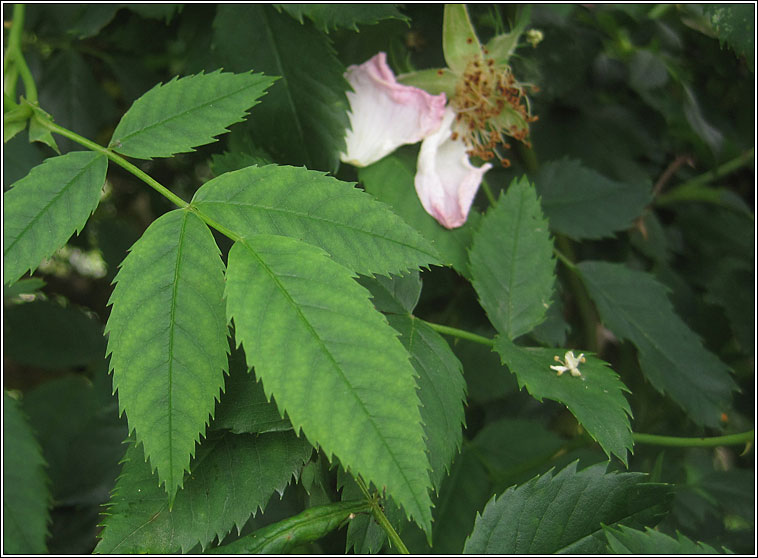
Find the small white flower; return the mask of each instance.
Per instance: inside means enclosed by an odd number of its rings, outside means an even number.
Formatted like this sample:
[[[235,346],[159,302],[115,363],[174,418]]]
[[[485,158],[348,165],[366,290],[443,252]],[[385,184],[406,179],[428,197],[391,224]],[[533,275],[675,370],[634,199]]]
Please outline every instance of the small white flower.
[[[414,182],[417,194],[425,210],[446,228],[450,229],[462,226],[466,221],[471,206],[484,174],[493,166],[488,162],[478,168],[471,165],[465,143],[452,132],[456,114],[449,106],[445,111],[442,123],[438,130],[424,139],[418,156],[417,171]]]
[[[444,93],[432,95],[421,89],[398,83],[392,71],[386,63],[386,53],[380,52],[365,63],[348,67],[345,77],[354,91],[348,91],[350,129],[345,133],[346,151],[341,154],[341,161],[360,167],[369,165],[381,159],[402,145],[417,143],[440,127],[447,98]]]
[[[562,375],[565,371],[569,371],[572,376],[576,377],[580,377],[579,364],[587,362],[582,352],[578,357],[575,357],[573,351],[566,351],[564,358],[566,360],[561,360],[557,354],[553,359],[563,365],[551,365],[550,368],[556,371],[558,376]]]

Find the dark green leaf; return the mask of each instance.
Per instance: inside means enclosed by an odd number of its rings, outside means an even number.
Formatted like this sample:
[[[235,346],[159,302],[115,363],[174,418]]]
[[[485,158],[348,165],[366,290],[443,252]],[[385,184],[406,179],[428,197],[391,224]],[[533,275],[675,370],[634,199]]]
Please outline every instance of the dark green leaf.
[[[720,422],[720,416],[729,406],[732,392],[736,387],[726,366],[714,355],[704,348],[700,340],[674,312],[665,288],[650,275],[618,264],[588,261],[579,264],[580,273],[605,325],[619,338],[629,340],[637,346],[640,365],[643,372],[657,390],[666,394],[685,410],[696,423],[717,427]]]
[[[99,393],[100,385],[96,386],[81,375],[71,375],[46,382],[25,395],[23,403],[33,428],[39,433],[38,437],[49,465],[52,492],[57,505],[65,506],[99,505],[112,487],[119,470],[119,462],[123,455],[124,448],[122,443],[127,434],[126,423],[119,419],[116,398],[110,395],[110,380],[103,366],[97,370],[96,382],[108,383],[105,395]]]
[[[247,367],[242,349],[233,349],[229,359],[229,376],[226,381],[225,392],[216,408],[215,418],[211,425],[211,429],[226,429],[236,434],[245,433],[262,433],[276,431],[292,430],[292,426],[288,419],[282,417],[274,401],[267,399],[261,384]]]
[[[431,242],[445,264],[450,264],[461,274],[468,276],[468,248],[471,244],[473,233],[476,229],[480,215],[472,208],[466,225],[457,229],[449,230],[441,226],[433,217],[426,213],[417,196],[414,185],[414,177],[415,169],[412,169],[409,162],[396,154],[388,156],[368,167],[359,169],[359,178],[366,190],[381,201],[386,203],[409,224]]]
[[[92,64],[74,49],[64,49],[54,55],[45,67],[47,71],[43,73],[39,86],[40,104],[55,117],[55,122],[60,125],[88,138],[95,138],[105,126],[110,126],[117,115],[114,103],[104,90],[101,81],[98,81],[92,71]],[[59,137],[64,150],[68,151],[76,145],[70,139]]]
[[[48,505],[50,498],[47,478],[44,470],[45,462],[38,444],[22,410],[19,402],[4,392],[3,399],[3,553],[14,554],[43,554],[47,552],[46,541],[47,525],[49,518]]]
[[[193,151],[195,147],[216,141],[216,136],[227,132],[227,127],[244,119],[247,110],[258,103],[259,99],[275,79],[261,74],[245,73],[237,74],[223,73],[219,70],[210,74],[199,74],[174,79],[165,84],[159,84],[136,100],[116,127],[109,145],[115,151],[123,155],[139,158],[168,157],[177,153]]]
[[[465,425],[463,402],[466,394],[466,387],[460,363],[443,338],[435,331],[423,322],[409,315],[389,315],[388,319],[391,326],[401,334],[400,340],[411,355],[411,361],[418,375],[419,397],[421,404],[421,416],[424,426],[431,469],[432,484],[435,490],[439,490],[442,479],[449,470],[454,457],[460,450],[462,439],[462,430]]]
[[[45,281],[39,278],[33,277],[34,278],[18,280],[14,284],[7,288],[3,289],[3,295],[4,303],[14,299],[23,294],[34,294],[46,285]],[[7,320],[9,309],[10,308],[6,307],[5,314]],[[7,350],[11,348],[6,344]]]
[[[651,200],[650,185],[646,184],[619,182],[611,180],[571,159],[563,159],[542,165],[535,179],[538,192],[542,199],[542,207],[549,220],[551,229],[575,239],[594,239],[611,236],[615,231],[623,230],[632,226],[634,220],[641,215],[644,208]]]
[[[105,347],[101,324],[74,307],[63,307],[51,301],[37,300],[31,302],[10,306],[5,309],[5,321],[4,338],[7,356],[19,363],[50,369],[61,369],[84,365],[102,359]]]
[[[512,487],[499,497],[493,497],[476,520],[473,530],[464,547],[464,554],[552,554],[556,553],[585,554],[602,553],[605,549],[604,527],[621,523],[637,527],[653,525],[667,499],[669,491],[668,485],[644,483],[645,475],[640,473],[605,473],[606,464],[598,464],[578,472],[575,462],[554,475],[549,472],[518,487]]]
[[[608,541],[608,547],[609,553],[641,556],[649,554],[666,555],[683,554],[687,555],[702,554],[717,554],[724,553],[702,542],[696,542],[679,533],[675,539],[663,533],[647,528],[643,531],[629,528],[622,525],[615,528],[607,527],[603,528]]]
[[[273,394],[281,411],[286,411],[296,431],[302,428],[309,440],[322,448],[329,457],[336,455],[344,467],[387,491],[427,531],[431,522],[428,469],[413,368],[408,361],[408,355],[383,317],[371,305],[367,291],[352,280],[350,271],[335,263],[320,249],[292,238],[266,235],[254,235],[235,244],[230,251],[226,284],[227,316],[234,320],[237,341],[242,343],[250,366],[254,366],[268,397]]]
[[[275,491],[281,493],[312,454],[312,446],[291,432],[277,432],[257,436],[226,434],[219,440],[208,439],[201,445],[182,490],[178,491],[171,511],[156,475],[152,474],[141,449],[131,444],[124,460],[124,466],[111,498],[96,553],[149,553],[168,554],[188,551],[198,544],[204,548],[217,537],[221,541],[235,526],[239,531],[250,516],[262,511]]]
[[[359,277],[359,283],[370,291],[375,308],[383,313],[406,314],[411,313],[419,300],[422,284],[418,271],[411,271],[410,273],[400,276],[385,277],[380,275],[375,277]]]
[[[40,118],[45,118],[36,115],[29,120],[29,143],[37,142],[42,143],[48,146],[60,156],[61,152],[50,130],[40,122]]]
[[[585,363],[579,365],[581,376],[576,377],[567,372],[559,376],[549,366],[557,364],[553,357],[564,359],[564,349],[533,348],[518,347],[503,336],[497,336],[495,347],[510,370],[517,376],[520,388],[526,386],[529,393],[539,400],[546,398],[565,404],[593,439],[597,441],[609,456],[614,454],[627,464],[627,451],[632,449],[633,444],[631,427],[629,421],[631,411],[622,391],[629,391],[612,369],[604,362],[587,353]]]
[[[710,17],[710,21],[717,32],[721,43],[726,42],[737,54],[744,55],[751,70],[754,71],[755,30],[754,26],[755,16],[755,6],[748,4],[717,4],[704,6],[704,13]]]
[[[472,282],[483,308],[500,335],[513,339],[531,330],[544,320],[546,310],[550,306],[555,278],[554,271],[555,266],[547,222],[544,218],[534,189],[526,179],[512,182],[506,194],[501,196],[496,206],[487,213],[474,237],[474,242],[470,252],[470,267],[473,278]]]
[[[154,221],[131,250],[115,279],[116,286],[109,302],[113,306],[106,328],[114,388],[118,390],[120,412],[127,411],[130,432],[136,430],[138,442],[144,443],[145,451],[171,498],[180,486],[196,443],[203,432],[222,388],[227,364],[228,341],[223,299],[223,264],[211,232],[199,218],[188,210],[175,210]]]
[[[33,168],[27,176],[15,183],[11,189],[4,194],[4,263],[4,282],[7,286],[19,278],[27,271],[33,271],[43,259],[49,257],[58,249],[64,245],[74,232],[80,232],[98,204],[107,169],[107,158],[99,153],[78,151],[47,159],[44,163]]]
[[[302,24],[304,16],[311,20],[317,28],[324,32],[328,32],[333,29],[344,28],[358,31],[357,24],[373,24],[385,19],[397,19],[408,22],[408,18],[398,11],[396,7],[390,4],[344,4],[274,4],[277,10],[284,10]]]
[[[226,153],[213,155],[211,161],[211,169],[214,175],[218,177],[225,173],[240,170],[247,167],[254,166],[264,166],[271,163],[270,157],[265,156],[263,153],[258,154],[254,154],[243,152],[224,152]]]
[[[271,7],[259,4],[218,5],[214,28],[214,46],[223,66],[234,71],[246,71],[250,68],[283,78],[272,87],[266,100],[266,110],[254,113],[249,120],[256,143],[264,146],[280,161],[326,171],[335,171],[339,164],[339,154],[344,148],[344,135],[348,124],[346,91],[349,85],[343,76],[345,69],[336,57],[328,38],[309,24],[301,25],[285,14],[281,14]]]
[[[297,515],[266,527],[255,532],[232,543],[213,549],[209,553],[218,554],[284,554],[290,552],[295,547],[315,541],[321,538],[350,520],[353,514],[369,513],[369,503],[365,501],[334,503],[310,508]]]
[[[263,167],[249,167],[222,175],[208,182],[197,191],[192,202],[201,212],[244,237],[254,234],[272,234],[288,236],[313,244],[325,250],[338,262],[359,273],[395,273],[438,262],[434,248],[386,206],[347,183],[339,181],[320,172],[292,167],[270,165]]]

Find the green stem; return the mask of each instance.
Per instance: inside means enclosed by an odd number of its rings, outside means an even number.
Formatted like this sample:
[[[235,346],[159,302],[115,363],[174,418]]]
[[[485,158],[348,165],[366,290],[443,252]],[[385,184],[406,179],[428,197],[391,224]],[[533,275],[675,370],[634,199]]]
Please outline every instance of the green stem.
[[[25,4],[14,4],[13,17],[4,64],[4,71],[7,67],[9,63],[14,63],[23,81],[25,89],[25,98],[31,103],[37,103],[38,97],[36,86],[30,70],[23,56],[21,49],[21,40],[23,28],[25,12]],[[15,83],[13,89],[8,93],[15,98]]]
[[[738,156],[720,165],[716,168],[684,182],[680,184],[664,194],[657,197],[655,201],[656,205],[667,205],[680,200],[686,197],[687,192],[692,191],[704,186],[717,179],[727,175],[754,161],[754,147]]]
[[[439,333],[471,341],[477,343],[490,346],[494,346],[494,340],[474,333],[459,329],[439,324],[433,323],[417,318],[418,319]]]
[[[139,168],[111,150],[103,147],[96,143],[54,123],[48,119],[39,117],[37,119],[40,124],[48,129],[77,143],[93,151],[103,154],[112,161],[143,181],[180,208],[187,208],[189,204],[173,193]]]
[[[392,525],[384,514],[378,502],[377,498],[371,496],[367,486],[361,477],[356,477],[356,481],[360,489],[371,505],[372,514],[377,522],[383,529],[387,535],[392,545],[398,549],[399,553],[404,554],[410,554],[404,543]]]
[[[739,445],[750,443],[754,440],[754,430],[752,430],[743,433],[706,438],[700,437],[679,437],[658,435],[639,433],[632,433],[635,443],[675,447],[712,447],[730,445]]]

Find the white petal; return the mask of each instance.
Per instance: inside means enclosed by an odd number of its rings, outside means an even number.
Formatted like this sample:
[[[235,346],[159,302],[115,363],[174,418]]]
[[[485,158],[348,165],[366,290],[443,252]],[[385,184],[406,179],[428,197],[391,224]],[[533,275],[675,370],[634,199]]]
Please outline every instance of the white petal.
[[[465,222],[484,173],[493,166],[487,163],[477,169],[470,163],[463,140],[451,140],[452,128],[455,117],[454,111],[447,107],[441,127],[423,141],[418,159],[415,186],[418,196],[425,210],[446,228],[450,229],[462,226]]]
[[[439,128],[443,116],[446,98],[444,93],[434,96],[418,88],[397,83],[396,78],[386,62],[386,54],[381,52],[363,64],[350,66],[345,76],[355,92],[347,92],[350,109],[349,115],[351,128],[346,133],[346,152],[341,154],[341,160],[356,166],[366,166],[384,157],[402,145],[416,143]]]

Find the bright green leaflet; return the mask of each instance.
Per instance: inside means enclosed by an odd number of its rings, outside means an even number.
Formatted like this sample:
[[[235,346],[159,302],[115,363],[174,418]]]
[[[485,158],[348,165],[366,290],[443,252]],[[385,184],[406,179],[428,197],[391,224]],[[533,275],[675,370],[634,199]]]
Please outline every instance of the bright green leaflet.
[[[49,158],[31,170],[27,176],[17,182],[3,196],[4,284],[10,285],[28,271],[33,271],[43,259],[49,257],[67,242],[74,232],[80,232],[98,204],[107,169],[107,158],[99,153],[76,151],[60,156]]]
[[[166,84],[159,84],[136,100],[120,121],[113,134],[109,147],[123,155],[146,159],[157,157],[168,157],[177,153],[193,151],[195,147],[216,141],[215,136],[228,132],[226,127],[243,120],[246,115],[246,110],[252,107],[274,81],[272,77],[250,73],[236,74],[216,72],[209,74],[198,74],[179,79],[175,78]]]
[[[608,527],[604,529],[608,542],[608,552],[615,554],[642,555],[649,554],[668,555],[681,554],[685,555],[702,554],[720,554],[724,553],[731,554],[731,552],[720,551],[702,542],[696,542],[678,532],[677,540],[663,533],[647,528],[643,531],[629,528],[622,525],[615,528]]]
[[[388,156],[370,166],[358,169],[358,176],[366,191],[391,206],[393,210],[431,242],[445,264],[451,264],[461,275],[468,276],[468,248],[478,224],[480,215],[472,208],[467,223],[462,227],[452,230],[445,229],[433,217],[426,213],[417,196],[414,184],[415,169],[407,157],[402,157],[396,153]]]
[[[347,183],[339,181],[320,172],[294,167],[269,165],[262,167],[249,167],[222,175],[208,182],[199,189],[193,199],[193,205],[205,214],[243,237],[253,234],[272,234],[290,236],[313,244],[325,250],[338,262],[359,273],[380,274],[397,273],[420,266],[439,262],[435,249],[426,240],[386,206]]]
[[[554,271],[555,266],[547,222],[544,218],[534,189],[525,178],[511,183],[506,194],[501,195],[497,205],[488,212],[475,236],[470,253],[470,267],[473,278],[472,282],[483,308],[500,335],[513,339],[531,330],[544,320],[546,310],[550,305],[555,280]]]
[[[466,387],[462,372],[462,366],[443,338],[426,324],[410,316],[389,315],[388,319],[391,326],[401,334],[400,340],[406,348],[411,357],[411,362],[418,374],[419,398],[422,404],[421,415],[426,435],[426,443],[430,461],[432,484],[435,490],[439,490],[443,478],[450,469],[454,456],[459,452],[462,441],[462,430],[465,422],[463,405],[466,393]]]
[[[630,422],[631,410],[623,394],[627,389],[618,376],[606,363],[585,352],[586,362],[579,366],[582,377],[574,377],[568,371],[559,377],[549,366],[558,364],[553,357],[564,359],[566,349],[534,348],[518,347],[502,336],[497,336],[495,348],[501,356],[503,362],[517,377],[520,387],[526,387],[530,394],[538,400],[546,398],[565,404],[593,439],[597,441],[608,455],[614,454],[627,464],[627,450],[632,450],[633,444]],[[575,356],[579,357],[580,351],[574,350]]]
[[[171,510],[156,477],[145,460],[142,449],[131,443],[125,458],[122,471],[110,500],[96,553],[186,553],[198,544],[205,548],[215,539],[222,540],[234,528],[240,531],[248,519],[264,509],[274,492],[282,493],[312,454],[313,449],[303,437],[297,438],[293,432],[276,432],[257,436],[228,434],[209,438],[200,446],[183,489],[178,492]]]
[[[211,554],[283,554],[300,545],[317,540],[321,538],[351,519],[352,515],[370,512],[370,504],[365,501],[334,503],[310,508],[292,517],[263,528],[232,543],[210,550]]]
[[[274,4],[275,8],[280,11],[284,10],[302,24],[304,16],[311,20],[317,29],[327,33],[331,30],[341,28],[359,31],[357,24],[373,24],[385,19],[396,19],[408,22],[409,18],[400,13],[395,6],[388,4]]]
[[[605,552],[604,526],[621,523],[637,527],[655,524],[670,494],[668,485],[643,482],[646,475],[639,473],[605,473],[607,464],[597,464],[577,472],[575,462],[554,475],[549,472],[518,487],[512,487],[499,497],[493,497],[476,520],[473,530],[464,547],[464,554],[551,554],[556,553],[593,554]]]
[[[700,424],[717,427],[722,413],[729,408],[732,392],[736,387],[726,366],[714,355],[703,347],[701,340],[674,312],[665,287],[647,273],[630,269],[623,265],[597,261],[586,261],[578,265],[581,276],[606,326],[619,338],[629,340],[637,346],[641,370],[657,390],[666,394],[685,410],[690,417]]]
[[[211,232],[199,218],[188,210],[174,210],[155,220],[132,248],[115,279],[116,284],[109,302],[113,307],[106,327],[114,389],[118,391],[120,412],[126,411],[130,432],[136,430],[137,441],[144,444],[146,453],[171,499],[180,486],[196,444],[203,432],[222,389],[227,362],[228,342],[223,300],[223,263]]]
[[[235,244],[230,251],[226,281],[227,317],[234,322],[237,341],[244,347],[248,362],[262,381],[267,396],[274,396],[281,411],[286,411],[296,431],[302,429],[312,443],[321,447],[329,457],[336,455],[345,468],[387,491],[427,531],[431,522],[428,467],[413,369],[404,349],[382,315],[375,311],[365,290],[353,280],[350,271],[333,261],[320,249],[292,238],[266,235],[255,235]]]
[[[47,536],[47,524],[49,519],[48,504],[50,497],[47,478],[44,470],[45,462],[39,445],[21,409],[20,403],[4,392],[3,400],[3,553],[18,554],[43,554],[47,552],[45,540]]]
[[[614,232],[630,228],[651,200],[651,189],[649,184],[619,182],[611,180],[571,159],[563,159],[542,165],[535,179],[537,190],[541,198],[542,207],[550,222],[551,229],[575,239],[595,239],[612,236]]]
[[[266,110],[253,113],[249,119],[251,132],[256,143],[265,147],[276,159],[324,171],[336,171],[339,165],[339,154],[344,148],[344,137],[348,124],[346,91],[349,85],[343,76],[345,69],[336,56],[327,36],[317,30],[309,23],[302,25],[286,14],[280,14],[272,6],[244,4],[226,5],[218,5],[213,25],[214,32],[213,43],[220,63],[224,68],[236,71],[246,71],[251,69],[282,77],[270,90],[266,100]]]

